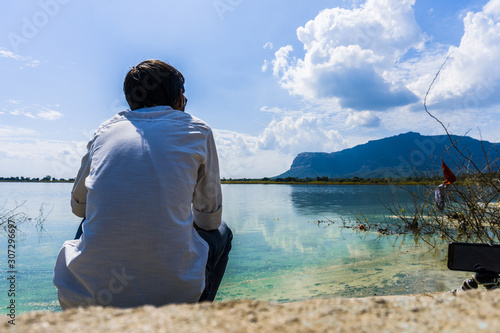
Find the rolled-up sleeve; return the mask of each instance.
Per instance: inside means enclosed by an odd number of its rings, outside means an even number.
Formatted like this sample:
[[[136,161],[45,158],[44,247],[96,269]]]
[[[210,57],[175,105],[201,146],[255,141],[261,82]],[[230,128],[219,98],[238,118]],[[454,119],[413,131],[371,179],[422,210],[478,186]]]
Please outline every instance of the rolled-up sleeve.
[[[89,173],[91,161],[89,151],[82,159],[81,166],[74,183],[73,188],[71,194],[71,203],[72,211],[76,216],[81,217],[86,217],[86,203],[87,189],[85,185],[85,180]]]
[[[200,167],[198,173],[198,178],[193,197],[192,207],[195,222],[198,227],[205,230],[212,230],[216,229],[220,226],[222,217],[222,197],[218,158],[215,143],[211,130],[207,138],[207,157],[205,162]]]

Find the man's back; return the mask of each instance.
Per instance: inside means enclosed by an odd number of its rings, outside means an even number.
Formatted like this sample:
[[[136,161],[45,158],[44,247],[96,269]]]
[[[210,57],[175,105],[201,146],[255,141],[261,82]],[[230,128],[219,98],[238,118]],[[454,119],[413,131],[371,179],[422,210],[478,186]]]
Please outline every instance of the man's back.
[[[217,156],[211,130],[206,124],[184,112],[165,106],[154,107],[122,112],[101,126],[89,144],[88,160],[83,163],[81,173],[88,176],[79,178],[75,183],[72,202],[75,213],[84,209],[86,221],[83,226],[83,234],[80,239],[66,242],[57,260],[54,276],[54,281],[59,291],[58,295],[63,308],[83,304],[112,305],[122,307],[150,304],[157,305],[180,302],[196,302],[204,288],[205,267],[207,260],[208,246],[193,228],[193,220],[205,230],[217,229],[221,220],[221,198]]]

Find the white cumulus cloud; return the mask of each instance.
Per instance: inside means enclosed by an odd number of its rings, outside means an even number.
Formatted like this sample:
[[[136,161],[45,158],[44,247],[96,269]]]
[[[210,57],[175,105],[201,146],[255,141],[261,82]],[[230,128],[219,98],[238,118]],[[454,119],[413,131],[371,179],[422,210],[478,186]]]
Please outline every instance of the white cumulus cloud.
[[[28,67],[36,67],[40,64],[40,60],[34,60],[29,57],[22,56],[13,52],[0,47],[0,58],[5,58],[12,59],[18,61],[26,61],[25,65]],[[22,66],[21,69],[23,68]]]
[[[2,48],[0,48],[0,57],[13,59],[16,60],[20,61],[25,60],[25,57],[19,56],[21,55],[16,54],[13,52],[6,50]]]
[[[363,126],[364,127],[377,127],[379,126],[381,121],[379,117],[374,114],[370,111],[363,111],[359,112],[354,112],[349,114],[346,120],[346,125],[353,127]]]
[[[63,117],[63,113],[62,113],[47,106],[29,105],[23,105],[21,101],[17,100],[10,100],[9,103],[13,109],[9,113],[15,116],[23,116],[34,119],[43,119],[52,121],[57,120]]]
[[[276,52],[273,62],[273,74],[279,78],[281,86],[293,94],[302,96],[308,99],[325,98],[336,98],[342,107],[357,110],[380,110],[413,103],[417,101],[417,96],[407,88],[404,83],[397,80],[390,73],[396,65],[398,60],[411,48],[421,49],[426,39],[415,20],[412,6],[415,0],[368,0],[365,4],[353,9],[336,8],[323,10],[315,19],[310,21],[303,27],[297,29],[298,38],[304,44],[305,54],[304,59],[298,59],[292,56],[293,49],[290,45],[282,47]]]
[[[14,126],[0,126],[0,139],[3,138],[10,138],[17,137],[32,136],[37,134],[36,130],[31,129],[18,127]]]
[[[260,149],[278,149],[281,151],[289,153],[297,153],[305,151],[332,151],[340,147],[343,140],[337,130],[329,129],[325,129],[322,123],[322,119],[314,115],[306,115],[295,118],[287,116],[280,120],[273,120],[267,127],[259,138],[258,145]]]
[[[492,0],[485,5],[482,11],[476,12],[468,12],[464,19],[464,33],[458,46],[450,46],[449,51],[450,57],[444,67],[429,96],[429,104],[433,104],[437,107],[445,108],[456,111],[486,107],[500,102],[500,68],[498,64],[500,57],[500,0]]]
[[[14,137],[10,134],[16,132],[17,128],[0,128],[0,158],[2,162],[0,165],[0,174],[7,176],[43,177],[47,174],[57,178],[70,178],[75,177],[80,165],[81,158],[85,154],[87,142],[67,141],[43,140],[27,137],[35,133],[30,130],[22,130],[16,135],[20,138]],[[16,174],[12,174],[12,170],[16,170]]]
[[[345,142],[337,131],[325,128],[324,119],[311,115],[304,115],[296,117],[286,116],[280,120],[271,121],[262,133],[256,135],[252,135],[223,130],[213,130],[216,141],[220,162],[221,176],[227,178],[255,178],[275,176],[288,170],[293,160],[298,153],[306,151],[334,151],[345,147]]]
[[[264,62],[261,68],[262,72],[266,72],[269,66],[269,64],[267,60],[264,60]]]
[[[274,47],[273,43],[272,42],[268,42],[262,47],[265,49],[273,49]]]
[[[48,120],[56,120],[62,117],[63,115],[61,112],[46,108],[44,108],[39,112],[38,111],[37,115],[40,119],[41,118]]]

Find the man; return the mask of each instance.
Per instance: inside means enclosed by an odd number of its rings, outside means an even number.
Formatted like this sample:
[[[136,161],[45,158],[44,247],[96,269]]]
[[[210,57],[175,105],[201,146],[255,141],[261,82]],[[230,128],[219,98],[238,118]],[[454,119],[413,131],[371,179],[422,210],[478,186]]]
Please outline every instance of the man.
[[[72,192],[71,205],[74,214],[84,218],[81,237],[65,242],[57,259],[54,271],[54,283],[58,290],[58,298],[63,309],[79,306],[102,305],[130,307],[148,304],[159,306],[170,303],[213,301],[225,270],[231,245],[232,232],[221,219],[222,203],[218,159],[212,131],[206,123],[184,112],[187,101],[184,95],[184,76],[173,67],[159,60],[147,60],[134,67],[127,73],[124,83],[124,91],[130,110],[122,111],[99,127],[88,145],[88,152],[83,158]]]

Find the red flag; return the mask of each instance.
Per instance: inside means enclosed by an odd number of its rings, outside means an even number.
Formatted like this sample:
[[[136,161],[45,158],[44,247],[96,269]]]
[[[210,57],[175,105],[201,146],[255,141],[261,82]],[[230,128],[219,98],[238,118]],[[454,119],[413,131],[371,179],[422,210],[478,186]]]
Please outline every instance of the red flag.
[[[449,185],[456,181],[456,177],[449,167],[442,161],[442,164],[443,174],[445,178],[446,179],[444,183],[445,185]]]

